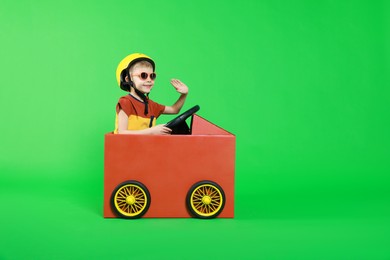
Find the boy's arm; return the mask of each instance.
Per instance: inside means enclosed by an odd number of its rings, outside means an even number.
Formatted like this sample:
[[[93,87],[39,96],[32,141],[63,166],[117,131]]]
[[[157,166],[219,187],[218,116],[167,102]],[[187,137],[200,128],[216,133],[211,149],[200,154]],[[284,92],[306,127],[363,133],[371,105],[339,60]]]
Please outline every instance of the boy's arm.
[[[128,122],[128,117],[125,112],[121,109],[118,114],[118,133],[121,134],[151,134],[168,135],[170,134],[172,130],[166,127],[163,124],[154,126],[154,127],[149,128],[140,130],[127,130]]]
[[[178,100],[171,106],[166,106],[164,110],[163,114],[175,114],[179,113],[184,104],[185,101],[188,93],[188,87],[183,83],[179,80],[175,79],[172,79],[171,82],[172,86],[176,89],[177,92],[181,94]]]

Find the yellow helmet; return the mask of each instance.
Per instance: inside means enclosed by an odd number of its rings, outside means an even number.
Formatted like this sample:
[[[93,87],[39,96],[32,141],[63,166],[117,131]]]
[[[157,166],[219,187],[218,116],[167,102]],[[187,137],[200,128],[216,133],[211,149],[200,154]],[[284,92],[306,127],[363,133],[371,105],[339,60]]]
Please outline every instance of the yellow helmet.
[[[134,64],[137,62],[144,60],[150,62],[153,68],[153,72],[155,69],[155,64],[153,60],[148,56],[144,54],[140,53],[134,53],[125,57],[118,65],[116,71],[116,77],[118,85],[124,90],[128,91],[129,87],[124,84],[128,69]]]

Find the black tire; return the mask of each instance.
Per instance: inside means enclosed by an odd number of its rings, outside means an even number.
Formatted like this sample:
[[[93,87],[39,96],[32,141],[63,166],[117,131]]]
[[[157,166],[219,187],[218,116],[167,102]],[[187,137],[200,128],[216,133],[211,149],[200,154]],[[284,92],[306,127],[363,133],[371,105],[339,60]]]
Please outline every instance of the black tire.
[[[196,183],[190,188],[187,194],[186,200],[186,204],[188,209],[192,216],[203,219],[209,219],[217,217],[222,211],[224,207],[225,203],[225,195],[223,190],[217,183],[210,181],[205,180]]]
[[[149,192],[145,185],[137,181],[125,181],[117,186],[113,191],[111,197],[111,206],[113,211],[118,217],[130,219],[134,219],[142,217],[147,211],[150,205],[151,201],[151,197]]]

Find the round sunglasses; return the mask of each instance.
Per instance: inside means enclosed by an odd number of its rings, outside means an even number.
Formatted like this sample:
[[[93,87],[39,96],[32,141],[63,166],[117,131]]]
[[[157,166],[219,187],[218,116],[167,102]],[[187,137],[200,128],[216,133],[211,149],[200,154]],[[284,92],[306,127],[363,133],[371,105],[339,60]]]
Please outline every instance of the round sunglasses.
[[[155,75],[157,74],[153,72],[149,74],[145,72],[141,72],[140,74],[131,75],[133,76],[137,76],[141,78],[142,80],[146,80],[150,75],[150,79],[153,81],[155,80],[157,75]]]

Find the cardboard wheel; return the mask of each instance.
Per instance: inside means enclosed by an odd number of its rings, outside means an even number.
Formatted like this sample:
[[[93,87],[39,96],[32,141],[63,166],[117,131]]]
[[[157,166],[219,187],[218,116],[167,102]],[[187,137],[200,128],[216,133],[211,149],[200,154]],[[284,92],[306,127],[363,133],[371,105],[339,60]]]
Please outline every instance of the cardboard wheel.
[[[139,218],[143,216],[147,211],[150,205],[151,201],[150,194],[146,186],[139,182],[135,181],[126,181],[117,186],[114,190],[111,197],[111,205],[113,210],[119,217],[131,219]]]
[[[223,190],[217,183],[210,181],[200,181],[191,187],[187,194],[186,202],[188,209],[193,216],[198,218],[207,219],[214,218],[218,216],[222,211],[224,207],[225,203],[225,195]]]

